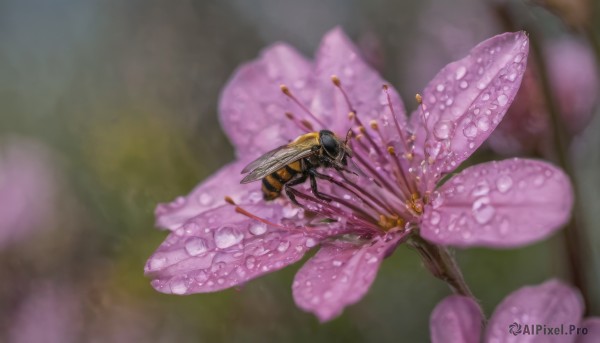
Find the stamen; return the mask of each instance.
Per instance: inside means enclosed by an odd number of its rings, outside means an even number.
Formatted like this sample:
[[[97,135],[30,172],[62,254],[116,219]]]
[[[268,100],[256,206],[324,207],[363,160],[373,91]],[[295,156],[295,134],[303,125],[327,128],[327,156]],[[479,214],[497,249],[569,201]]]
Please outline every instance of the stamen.
[[[235,212],[239,213],[247,217],[258,221],[270,226],[276,227],[285,230],[292,230],[292,228],[286,227],[272,222],[266,219],[260,217],[249,212],[236,204],[233,199],[229,196],[225,196],[224,199],[228,204],[235,206]]]
[[[388,106],[392,114],[396,128],[403,144],[406,152],[409,153],[413,150],[408,146],[408,142],[405,138],[404,133],[399,124],[397,116],[392,103],[391,98],[388,87],[388,85],[384,84],[383,89],[386,94],[387,99],[388,103]]]
[[[292,100],[305,112],[314,120],[320,125],[323,127],[326,127],[322,121],[317,117],[302,103],[295,97],[286,85],[282,84],[280,87],[281,91]]]
[[[343,96],[350,112],[356,112],[356,111],[352,105],[352,104],[347,93],[342,86],[340,79],[335,75],[331,75],[331,79],[334,85],[339,89]]]
[[[285,112],[285,116],[293,122],[297,127],[303,131],[308,132],[313,132],[312,126],[309,121],[303,120],[297,120],[294,115],[290,112]]]

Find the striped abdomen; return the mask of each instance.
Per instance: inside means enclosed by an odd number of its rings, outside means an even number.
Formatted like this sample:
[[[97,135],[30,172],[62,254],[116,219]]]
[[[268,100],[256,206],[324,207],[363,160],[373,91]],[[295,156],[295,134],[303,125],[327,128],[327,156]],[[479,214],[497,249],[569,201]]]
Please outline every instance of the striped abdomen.
[[[301,172],[301,161],[296,161],[268,175],[262,179],[262,188],[263,196],[265,200],[272,200],[280,196],[282,190],[284,185],[289,181],[297,174]]]

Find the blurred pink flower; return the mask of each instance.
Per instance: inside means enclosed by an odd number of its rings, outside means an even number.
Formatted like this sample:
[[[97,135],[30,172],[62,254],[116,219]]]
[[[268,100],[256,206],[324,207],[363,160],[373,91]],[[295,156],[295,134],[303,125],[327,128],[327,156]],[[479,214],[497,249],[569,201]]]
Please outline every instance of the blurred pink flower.
[[[21,138],[11,137],[0,140],[0,248],[23,238],[40,229],[44,229],[52,225],[50,222],[54,201],[53,197],[55,192],[55,174],[47,150],[38,143]]]
[[[600,317],[582,319],[584,306],[578,291],[557,280],[550,280],[539,285],[523,287],[507,296],[496,308],[485,330],[483,342],[491,343],[496,342],[600,342]],[[457,295],[453,295],[446,298],[436,306],[431,315],[430,320],[431,339],[433,343],[442,342],[460,343],[481,342],[482,324],[483,320],[478,306],[473,299]],[[540,325],[549,328],[563,328],[561,335],[540,332],[535,335],[531,330],[532,326]],[[571,332],[571,325],[576,328],[586,328],[586,335],[581,331],[578,336],[576,329]]]
[[[215,291],[235,286],[298,261],[311,248],[319,244],[322,248],[298,271],[293,284],[294,298],[299,307],[315,313],[323,322],[339,315],[345,306],[357,302],[368,290],[383,259],[411,235],[419,235],[435,244],[461,246],[516,247],[547,237],[568,219],[572,203],[571,185],[563,172],[545,162],[517,159],[483,164],[466,169],[438,188],[441,178],[455,169],[484,141],[501,119],[518,89],[528,53],[528,38],[523,32],[502,34],[478,44],[467,57],[444,67],[424,90],[422,108],[407,119],[401,99],[385,82],[361,60],[356,48],[339,28],[324,36],[313,65],[286,44],[277,44],[265,50],[260,58],[239,68],[224,90],[220,104],[222,125],[237,149],[238,160],[224,167],[186,196],[156,207],[157,224],[172,231],[148,261],[144,270],[157,290],[165,293],[184,294]],[[284,197],[271,202],[263,202],[259,184],[239,185],[240,172],[247,163],[261,154],[302,134],[301,121],[343,134],[351,127],[360,135],[352,143],[355,161],[367,176],[354,178],[330,173],[331,181],[320,180],[319,190],[334,199],[330,203],[314,198],[305,184],[298,198],[310,212],[293,205]],[[262,218],[261,222],[238,213],[222,200],[226,195],[255,216]],[[276,90],[281,83],[288,85],[289,93],[287,97]],[[331,74],[339,75],[340,84],[332,85]],[[283,115],[287,111],[295,114],[290,121]]]
[[[568,134],[574,136],[583,130],[590,121],[599,99],[600,83],[593,53],[587,45],[577,40],[564,38],[550,44],[544,51],[544,56],[546,60],[549,80],[554,101],[561,115],[562,122]],[[500,124],[488,141],[491,147],[499,153],[506,155],[515,155],[537,153],[551,155],[554,148],[552,141],[554,139],[547,106],[544,96],[540,79],[535,70],[535,64],[530,64],[525,73],[523,84],[505,118]]]

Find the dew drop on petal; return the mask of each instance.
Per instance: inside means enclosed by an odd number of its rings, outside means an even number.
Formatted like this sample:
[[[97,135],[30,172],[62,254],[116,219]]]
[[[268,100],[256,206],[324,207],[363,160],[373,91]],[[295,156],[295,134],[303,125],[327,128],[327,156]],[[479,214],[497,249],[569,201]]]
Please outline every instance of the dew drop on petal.
[[[435,211],[433,211],[430,216],[430,222],[432,225],[436,225],[440,223],[441,219],[439,212]]]
[[[266,224],[262,223],[253,223],[249,228],[250,233],[257,236],[260,235],[264,234],[267,230],[267,228]]]
[[[477,128],[482,131],[485,132],[487,132],[490,128],[490,120],[488,117],[482,116],[477,121]]]
[[[342,264],[342,262],[338,260],[333,260],[332,263],[332,265],[336,267],[340,267]]]
[[[490,203],[490,199],[487,197],[483,197],[478,199],[473,203],[472,210],[474,216],[476,221],[481,224],[484,224],[490,221],[493,217],[495,213],[495,209]]]
[[[254,269],[256,262],[256,258],[252,256],[248,256],[250,257],[247,257],[245,262],[247,270],[248,269]]]
[[[463,134],[468,138],[475,138],[477,135],[477,128],[475,125],[471,124],[468,124],[463,130]]]
[[[456,71],[455,78],[456,80],[460,80],[461,79],[465,76],[466,72],[467,71],[465,66],[460,66]]]
[[[201,193],[203,194],[199,195],[198,200],[199,201],[201,205],[207,206],[208,205],[213,201],[213,197],[210,194],[206,193]]]
[[[450,135],[452,127],[452,123],[450,121],[446,120],[439,120],[434,126],[434,135],[439,139],[444,140],[442,139],[447,139]]]
[[[171,280],[169,284],[172,293],[174,294],[181,295],[186,293],[188,289],[184,279],[182,278],[176,278],[172,280]]]
[[[468,86],[468,82],[464,80],[459,83],[459,87],[462,89],[466,89]]]
[[[290,245],[290,241],[283,241],[278,245],[277,249],[280,253],[284,253],[288,249]]]
[[[205,253],[208,249],[207,242],[203,239],[199,237],[191,237],[186,240],[185,245],[185,249],[187,253],[191,256],[196,256]]]
[[[489,93],[485,93],[484,95],[483,93],[482,100],[485,101],[489,100],[490,96],[490,94]]]
[[[166,264],[167,260],[165,257],[160,257],[156,256],[152,258],[149,263],[150,270],[156,270],[161,268]]]
[[[308,238],[305,243],[306,247],[310,248],[314,247],[317,243],[313,238]]]
[[[498,189],[501,193],[505,193],[511,189],[513,182],[512,178],[508,175],[503,175],[497,179],[496,184],[496,185]]]
[[[533,185],[538,187],[543,185],[545,181],[545,177],[543,175],[539,175],[535,177],[533,181]]]
[[[230,247],[241,242],[243,238],[243,234],[234,228],[229,226],[225,226],[220,228],[215,232],[214,237],[215,243],[218,248],[223,249]]]
[[[489,184],[485,180],[481,180],[483,181],[478,182],[476,186],[473,189],[471,193],[472,196],[475,197],[483,196],[488,194],[490,190]]]
[[[500,106],[502,106],[506,105],[508,101],[508,97],[504,94],[502,94],[498,96],[497,100]]]
[[[438,84],[436,87],[436,89],[438,92],[442,92],[445,88],[446,87],[442,84]]]

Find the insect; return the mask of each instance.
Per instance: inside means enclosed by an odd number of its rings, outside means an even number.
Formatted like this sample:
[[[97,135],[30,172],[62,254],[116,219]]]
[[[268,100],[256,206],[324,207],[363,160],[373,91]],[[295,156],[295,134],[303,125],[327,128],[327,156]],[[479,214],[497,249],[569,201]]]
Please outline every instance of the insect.
[[[289,144],[277,148],[266,153],[246,166],[241,173],[250,173],[241,180],[242,184],[249,183],[261,179],[263,196],[265,200],[273,200],[280,196],[283,188],[290,200],[295,204],[299,205],[295,198],[295,191],[291,187],[305,182],[309,177],[312,191],[317,198],[327,201],[332,200],[318,191],[316,178],[331,180],[330,176],[319,173],[316,168],[334,168],[338,171],[347,171],[347,157],[352,157],[352,152],[347,143],[353,131],[349,130],[344,142],[332,132],[328,130],[321,131],[308,133],[300,136]]]

